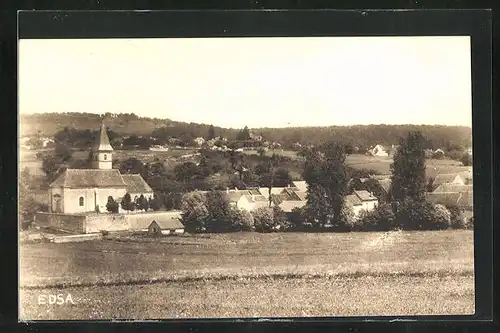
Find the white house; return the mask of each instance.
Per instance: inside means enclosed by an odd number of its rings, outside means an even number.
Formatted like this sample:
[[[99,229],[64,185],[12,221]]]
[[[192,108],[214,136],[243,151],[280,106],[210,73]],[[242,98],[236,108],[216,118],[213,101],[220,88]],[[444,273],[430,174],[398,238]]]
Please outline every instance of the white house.
[[[385,148],[382,146],[378,144],[368,152],[373,156],[385,157],[389,156],[389,155]]]
[[[365,190],[354,190],[352,195],[347,195],[345,198],[346,203],[352,206],[355,217],[358,217],[361,211],[370,211],[375,209],[378,205],[378,199],[369,192]]]

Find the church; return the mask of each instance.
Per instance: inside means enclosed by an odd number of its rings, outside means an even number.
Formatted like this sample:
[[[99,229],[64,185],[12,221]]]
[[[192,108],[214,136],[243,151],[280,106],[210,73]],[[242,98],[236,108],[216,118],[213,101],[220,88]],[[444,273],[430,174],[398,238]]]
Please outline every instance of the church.
[[[67,169],[49,186],[49,213],[75,214],[93,212],[107,212],[106,205],[110,196],[119,203],[126,193],[130,194],[132,200],[142,194],[147,198],[153,198],[153,190],[139,174],[126,174],[122,175],[119,170],[112,168],[112,158],[113,150],[106,132],[105,124],[102,123],[97,140],[92,148],[92,169]]]

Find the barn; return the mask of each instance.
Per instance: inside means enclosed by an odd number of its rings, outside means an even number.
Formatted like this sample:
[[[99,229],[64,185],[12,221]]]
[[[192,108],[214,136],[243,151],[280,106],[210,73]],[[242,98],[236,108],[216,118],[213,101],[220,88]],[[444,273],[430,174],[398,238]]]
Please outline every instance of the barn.
[[[184,233],[184,227],[181,222],[178,218],[173,217],[159,220],[153,220],[149,225],[147,231],[148,235],[163,235],[176,234],[180,234]]]

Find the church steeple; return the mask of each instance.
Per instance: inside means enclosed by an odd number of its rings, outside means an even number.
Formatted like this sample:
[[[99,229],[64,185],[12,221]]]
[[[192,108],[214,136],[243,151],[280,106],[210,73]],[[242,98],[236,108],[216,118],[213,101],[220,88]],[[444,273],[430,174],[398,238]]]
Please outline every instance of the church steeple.
[[[102,121],[99,134],[97,139],[92,148],[93,160],[92,164],[94,169],[112,169],[112,153],[113,149],[110,143],[104,123]]]

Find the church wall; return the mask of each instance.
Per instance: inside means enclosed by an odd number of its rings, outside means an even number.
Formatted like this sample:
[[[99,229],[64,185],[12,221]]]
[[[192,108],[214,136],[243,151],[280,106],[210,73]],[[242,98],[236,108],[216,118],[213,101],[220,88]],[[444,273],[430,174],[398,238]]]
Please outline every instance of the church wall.
[[[85,233],[85,225],[86,215],[80,215],[60,214],[40,212],[36,214],[35,220],[36,224],[42,227],[48,227],[61,230],[78,233]]]
[[[100,232],[101,230],[112,231],[121,231],[130,230],[129,225],[127,220],[125,216],[121,214],[95,214],[91,215],[88,215],[85,226],[85,233],[91,233]]]
[[[96,204],[99,205],[100,212],[106,212],[107,210],[106,206],[108,198],[108,196],[112,196],[116,199],[123,196],[125,193],[125,189],[107,188],[100,188],[96,189],[92,188],[82,189],[66,189],[64,191],[64,213],[76,213],[95,212],[96,208]],[[82,195],[84,199],[84,206],[79,206],[79,199]]]

